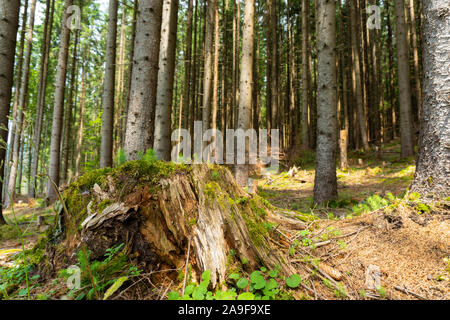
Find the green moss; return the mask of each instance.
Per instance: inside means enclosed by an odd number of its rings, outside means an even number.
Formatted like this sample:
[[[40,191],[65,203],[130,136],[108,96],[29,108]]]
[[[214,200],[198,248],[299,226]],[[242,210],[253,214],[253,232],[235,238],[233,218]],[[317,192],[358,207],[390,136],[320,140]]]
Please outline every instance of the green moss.
[[[15,225],[11,225],[7,224],[8,225],[4,225],[0,226],[0,240],[7,240],[19,238],[20,232]]]

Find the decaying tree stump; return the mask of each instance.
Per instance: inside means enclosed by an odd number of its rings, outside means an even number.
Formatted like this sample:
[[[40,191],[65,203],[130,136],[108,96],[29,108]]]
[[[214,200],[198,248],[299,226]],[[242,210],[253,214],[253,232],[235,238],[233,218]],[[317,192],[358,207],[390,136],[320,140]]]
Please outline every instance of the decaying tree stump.
[[[227,260],[231,251],[246,267],[255,268],[259,265],[270,267],[280,266],[285,273],[294,272],[277,250],[272,249],[269,239],[274,234],[273,229],[282,224],[290,228],[301,229],[305,226],[303,222],[287,214],[277,213],[262,199],[256,195],[250,195],[237,185],[229,170],[223,167],[203,164],[189,167],[159,162],[145,165],[138,160],[126,164],[122,167],[102,171],[94,177],[82,177],[63,193],[69,216],[65,213],[61,214],[62,229],[59,238],[59,243],[63,245],[68,255],[72,255],[84,243],[92,253],[91,258],[98,258],[103,256],[108,248],[121,243],[127,243],[134,253],[153,270],[163,265],[180,269],[186,263],[188,246],[190,246],[189,262],[192,266],[193,272],[198,275],[205,270],[211,270],[211,282],[213,286],[226,280],[227,272]]]

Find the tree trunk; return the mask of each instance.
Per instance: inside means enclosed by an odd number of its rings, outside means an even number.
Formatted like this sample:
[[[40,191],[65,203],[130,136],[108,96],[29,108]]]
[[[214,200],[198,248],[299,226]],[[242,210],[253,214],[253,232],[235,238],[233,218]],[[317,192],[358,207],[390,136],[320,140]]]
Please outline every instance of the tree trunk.
[[[400,124],[401,146],[401,157],[408,157],[414,155],[413,142],[411,104],[410,72],[409,67],[409,53],[407,41],[406,28],[404,10],[404,0],[395,0],[394,5],[396,25],[397,55],[399,92],[400,108]]]
[[[139,13],[136,28],[136,33],[133,62],[133,68],[131,78],[130,101],[128,112],[124,148],[128,160],[137,159],[140,153],[152,147],[153,142],[154,124],[153,118],[155,109],[158,69],[159,48],[161,31],[162,0],[141,0],[139,3]]]
[[[254,38],[254,24],[255,4],[255,0],[245,0],[242,54],[242,61],[240,79],[240,90],[238,121],[238,128],[245,131],[251,128],[252,98],[253,70]],[[245,163],[241,164],[237,163],[235,167],[235,175],[237,183],[241,186],[244,187],[248,185],[249,168],[249,145],[250,141],[245,140],[245,150],[242,150],[238,144],[237,153],[238,157],[240,153],[245,153]]]
[[[40,75],[38,87],[38,92],[36,110],[36,115],[33,142],[34,154],[32,161],[32,166],[29,196],[33,198],[36,196],[36,179],[38,167],[41,138],[43,117],[45,101],[45,95],[47,83],[50,47],[54,14],[55,0],[47,0],[46,9],[46,14],[44,22],[44,37],[42,43],[41,58]]]
[[[79,31],[75,30],[75,39],[73,47],[71,69],[70,84],[70,88],[68,93],[68,97],[66,102],[67,106],[65,110],[63,132],[62,159],[61,182],[63,183],[67,182],[68,174],[70,169],[69,164],[69,156],[72,137],[72,111],[76,102],[74,104],[74,97],[77,93],[77,73],[78,51],[77,51],[79,39]]]
[[[182,120],[182,128],[188,129],[189,125],[189,114],[191,111],[191,99],[190,90],[192,89],[191,84],[191,76],[192,54],[192,35],[193,13],[193,0],[189,0],[188,4],[187,15],[186,38],[186,46],[184,52],[185,56],[184,57],[184,74],[183,99],[183,104],[184,108]]]
[[[155,115],[155,124],[154,147],[156,158],[161,160],[170,161],[171,149],[171,129],[170,120],[172,112],[173,89],[174,81],[175,62],[178,10],[178,0],[165,0],[163,6],[163,10],[161,30],[161,37],[159,59],[159,67],[158,76],[157,95]]]
[[[75,149],[76,153],[75,160],[75,175],[76,177],[80,175],[81,159],[81,153],[83,133],[83,122],[84,112],[86,100],[86,95],[87,67],[84,63],[81,68],[81,75],[80,98],[80,102],[79,121],[77,133],[76,138],[76,145]],[[83,51],[83,61],[86,61],[87,55],[86,50],[87,52],[86,46]]]
[[[118,0],[109,0],[109,8],[108,31],[106,47],[106,60],[104,82],[102,102],[102,107],[103,111],[102,116],[101,144],[100,153],[100,168],[110,167],[112,166],[113,154],[114,108],[114,94],[116,66],[116,46],[118,10]]]
[[[301,112],[301,120],[300,124],[301,128],[301,140],[302,148],[307,149],[309,148],[308,118],[309,100],[310,80],[309,59],[308,55],[310,55],[309,32],[309,0],[303,0],[302,3],[302,77]]]
[[[317,204],[327,201],[337,199],[336,155],[337,139],[337,126],[336,91],[337,87],[336,80],[336,56],[335,52],[336,48],[336,3],[333,1],[319,1],[318,14],[318,41],[317,45],[318,51],[318,90],[317,109],[318,115],[317,124],[318,128],[317,132],[316,171],[314,187],[314,202]]]
[[[6,128],[8,127],[8,117],[10,110],[10,103],[12,92],[16,40],[18,25],[20,6],[19,1],[11,0],[0,0],[0,8],[2,8],[0,18],[0,36],[2,40],[0,43],[0,137],[4,145],[8,138],[8,132]],[[6,148],[2,147],[0,150],[0,177],[3,182],[4,176],[4,166],[6,158]],[[2,214],[3,205],[0,205],[0,225],[7,224]],[[2,204],[6,201],[3,197]],[[0,188],[4,187],[0,182]],[[0,190],[0,195],[2,194],[2,190]]]
[[[72,0],[67,0],[63,9],[63,17],[61,29],[61,39],[58,60],[55,91],[54,97],[53,114],[51,137],[49,169],[49,180],[47,186],[47,200],[52,201],[57,197],[53,184],[57,186],[59,185],[60,171],[60,152],[62,127],[63,121],[65,88],[68,53],[70,38],[70,30],[67,25],[69,15],[67,11],[68,7],[72,5]]]
[[[423,3],[423,37],[424,41],[423,54],[423,69],[424,73],[423,92],[423,101],[421,111],[421,126],[419,142],[419,150],[416,173],[410,190],[418,192],[423,196],[448,197],[450,188],[450,127],[448,123],[450,116],[450,102],[449,98],[450,86],[450,77],[449,73],[450,67],[450,47],[448,41],[450,30],[449,8],[450,0],[432,0]]]
[[[363,96],[361,79],[360,64],[360,47],[358,37],[357,17],[357,13],[356,0],[352,0],[351,14],[352,44],[353,66],[353,77],[354,87],[356,94],[356,107],[360,134],[364,150],[368,150],[369,148],[366,126],[365,121],[365,115],[363,103]]]
[[[34,24],[36,8],[36,0],[32,0],[26,38],[26,47],[25,47],[22,76],[20,88],[19,100],[17,112],[18,112],[18,116],[16,124],[16,131],[14,137],[12,157],[12,164],[9,177],[8,190],[9,195],[8,199],[11,199],[11,203],[14,203],[14,198],[19,160],[20,155],[19,153],[23,130],[25,122],[24,113],[28,103],[28,90],[30,75],[30,67],[33,39]],[[9,201],[6,201],[6,206],[10,205]]]
[[[270,54],[271,56],[271,114],[272,112],[271,119],[272,123],[271,124],[271,129],[279,129],[279,125],[278,98],[278,84],[277,55],[278,57],[277,34],[278,25],[277,18],[277,8],[276,0],[268,0],[270,13],[270,22],[271,30],[270,28],[271,46]]]
[[[212,89],[213,55],[213,39],[214,31],[215,9],[217,5],[217,0],[209,0],[207,6],[206,24],[205,43],[205,53],[204,72],[203,87],[202,110],[202,121],[203,131],[207,131],[210,127],[211,113]]]

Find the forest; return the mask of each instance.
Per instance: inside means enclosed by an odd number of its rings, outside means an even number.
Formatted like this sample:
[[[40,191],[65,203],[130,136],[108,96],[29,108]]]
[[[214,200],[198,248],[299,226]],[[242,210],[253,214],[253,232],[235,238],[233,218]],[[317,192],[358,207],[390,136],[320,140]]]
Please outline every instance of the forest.
[[[450,0],[31,0],[0,0],[0,300],[448,300],[450,296]]]

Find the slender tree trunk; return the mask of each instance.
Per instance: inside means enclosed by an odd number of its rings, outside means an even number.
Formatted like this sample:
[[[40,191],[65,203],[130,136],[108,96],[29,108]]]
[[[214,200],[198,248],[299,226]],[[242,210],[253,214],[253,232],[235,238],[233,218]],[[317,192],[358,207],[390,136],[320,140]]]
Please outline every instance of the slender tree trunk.
[[[45,103],[45,95],[47,83],[50,48],[54,13],[55,0],[47,0],[46,9],[46,14],[44,22],[44,37],[42,43],[41,58],[40,75],[38,87],[38,92],[36,110],[36,115],[34,132],[33,143],[34,150],[33,154],[31,174],[30,189],[29,196],[33,198],[36,196],[36,179],[38,167],[41,138],[43,116]]]
[[[252,96],[253,72],[254,37],[254,24],[255,4],[255,0],[245,0],[242,51],[242,61],[240,77],[240,90],[238,121],[238,128],[245,130],[251,128]],[[248,186],[249,166],[249,141],[246,141],[245,146],[245,150],[240,150],[239,145],[236,152],[245,152],[246,164],[237,164],[235,167],[235,177],[238,184],[243,187]]]
[[[412,124],[411,105],[411,94],[409,68],[409,55],[406,34],[406,30],[404,10],[404,0],[394,0],[395,7],[396,29],[397,51],[398,74],[400,106],[400,124],[401,146],[401,157],[408,157],[414,155],[413,142]]]
[[[397,102],[396,97],[394,92],[395,82],[394,64],[393,60],[394,54],[392,39],[391,17],[391,13],[389,3],[389,1],[386,2],[387,20],[386,18],[387,26],[387,34],[388,56],[388,66],[389,64],[388,81],[387,85],[388,87],[388,92],[391,110],[390,111],[388,119],[389,119],[390,133],[389,137],[393,139],[397,137],[396,125],[396,108]]]
[[[80,98],[80,102],[79,121],[77,133],[76,137],[76,141],[75,172],[75,176],[79,176],[81,167],[81,153],[83,133],[83,128],[84,112],[86,100],[86,83],[87,75],[86,64],[83,64],[81,68],[81,75]],[[86,46],[83,51],[83,61],[86,61],[87,53],[86,54],[87,48],[86,50]]]
[[[129,57],[129,66],[127,72],[128,74],[127,79],[126,90],[126,94],[124,100],[124,109],[122,114],[122,118],[121,125],[122,130],[120,133],[120,147],[123,148],[125,139],[126,126],[128,119],[128,111],[130,103],[131,93],[131,85],[133,65],[133,61],[135,45],[136,30],[138,10],[138,5],[139,1],[134,1],[133,14],[132,26],[131,35]]]
[[[72,55],[70,83],[70,88],[68,93],[68,97],[66,102],[67,106],[65,109],[63,133],[62,157],[61,182],[63,183],[67,182],[68,172],[70,170],[69,165],[69,158],[70,148],[72,137],[72,110],[74,107],[74,93],[76,96],[77,68],[77,63],[78,61],[77,56],[78,52],[77,52],[79,37],[79,32],[77,29],[76,31]]]
[[[450,66],[450,47],[448,41],[450,33],[450,21],[449,16],[450,0],[431,0],[423,2],[423,40],[427,39],[423,43],[423,71],[425,75],[423,85],[423,102],[421,110],[421,125],[419,143],[419,152],[417,160],[417,167],[415,177],[411,187],[412,191],[418,192],[423,196],[448,197],[450,188],[450,127],[448,123],[450,116],[450,101],[449,97],[450,87],[450,78],[449,74]]]
[[[0,41],[0,137],[2,141],[2,146],[0,149],[0,177],[2,181],[4,177],[4,166],[6,158],[6,150],[5,145],[8,138],[8,132],[6,128],[8,127],[8,117],[10,110],[10,103],[12,92],[15,52],[20,6],[19,1],[11,0],[0,0],[0,8],[3,8],[0,12],[0,37],[3,41]],[[0,225],[7,224],[2,214],[3,204],[5,202],[5,198],[3,197],[0,207]],[[3,184],[0,184],[0,188],[2,188]]]
[[[134,64],[131,77],[131,84],[130,103],[128,108],[128,112],[124,148],[128,160],[138,159],[139,152],[143,152],[152,147],[153,142],[154,124],[154,113],[156,101],[156,96],[158,69],[159,47],[161,30],[162,0],[141,0],[139,3],[139,14],[136,29],[136,33],[133,63]]]
[[[59,187],[60,173],[60,153],[62,126],[63,122],[64,102],[65,87],[67,66],[68,53],[70,38],[70,30],[67,25],[69,15],[67,12],[68,7],[72,5],[72,0],[67,0],[64,7],[63,18],[61,26],[61,39],[58,60],[53,110],[53,117],[51,135],[49,174],[49,180],[47,186],[47,200],[52,201],[57,197],[53,184]]]
[[[190,90],[192,89],[191,84],[191,75],[192,53],[192,34],[193,12],[193,0],[188,0],[187,18],[186,35],[186,42],[184,61],[184,68],[185,66],[184,74],[183,99],[183,104],[184,108],[182,120],[182,128],[188,129],[189,125],[189,114],[191,111],[191,99]]]
[[[204,69],[203,88],[202,111],[202,119],[203,131],[207,131],[210,127],[211,113],[212,89],[213,55],[213,39],[214,31],[215,9],[217,5],[217,0],[208,1],[207,8],[206,22],[205,45],[205,58]]]
[[[173,94],[175,62],[178,10],[178,0],[164,0],[163,9],[161,31],[161,37],[159,57],[159,65],[158,78],[157,95],[155,115],[155,123],[154,148],[156,157],[161,160],[170,161],[171,149],[171,121]]]
[[[364,150],[368,150],[369,148],[365,119],[365,115],[363,103],[363,96],[361,79],[360,64],[360,49],[358,37],[359,32],[357,26],[357,13],[356,0],[352,0],[351,15],[352,37],[353,72],[354,84],[356,95],[356,107],[360,134]]]
[[[418,44],[418,40],[416,28],[416,20],[415,11],[414,0],[409,0],[409,4],[411,23],[411,37],[412,35],[411,43],[413,56],[413,60],[414,74],[417,105],[417,115],[420,120],[420,109],[422,97],[421,81],[420,70],[419,55]]]
[[[30,15],[27,29],[26,44],[24,55],[22,76],[20,88],[19,100],[17,112],[18,112],[18,118],[16,124],[16,131],[14,137],[12,157],[12,164],[9,177],[8,188],[9,198],[14,202],[14,198],[20,153],[20,143],[22,138],[23,128],[25,121],[25,114],[24,113],[28,103],[28,90],[30,74],[30,66],[32,49],[33,39],[34,22],[36,9],[36,0],[32,0],[30,10]],[[6,200],[6,207],[10,203]]]
[[[106,61],[103,92],[102,103],[102,107],[103,111],[102,116],[101,144],[100,153],[100,168],[111,167],[113,162],[113,154],[114,110],[114,89],[115,85],[116,61],[117,21],[118,17],[118,0],[109,0],[109,8],[108,31],[106,47]]]
[[[211,124],[211,128],[215,130],[217,128],[217,124],[218,100],[218,91],[219,69],[219,36],[220,38],[219,31],[219,7],[217,2],[215,8],[214,31],[214,51],[213,74],[213,90],[212,88],[213,94],[212,101]]]
[[[303,0],[302,3],[302,76],[301,115],[301,120],[300,124],[301,128],[301,140],[302,148],[307,149],[310,147],[309,141],[308,126],[308,110],[310,106],[309,99],[310,81],[309,58],[310,53],[309,34],[309,0]]]
[[[318,14],[317,18],[319,22],[318,29],[318,95],[317,104],[318,118],[317,123],[318,129],[317,140],[316,171],[314,187],[314,202],[318,204],[338,198],[337,197],[336,156],[337,126],[336,91],[337,87],[336,80],[336,5],[335,1],[319,1]]]
[[[271,49],[270,53],[271,57],[271,110],[272,113],[271,120],[272,121],[271,126],[272,129],[279,128],[279,124],[278,103],[279,99],[278,94],[278,83],[277,60],[278,51],[277,40],[277,34],[278,24],[277,19],[276,0],[268,0],[270,3],[270,22],[271,30],[270,34],[271,40]]]

